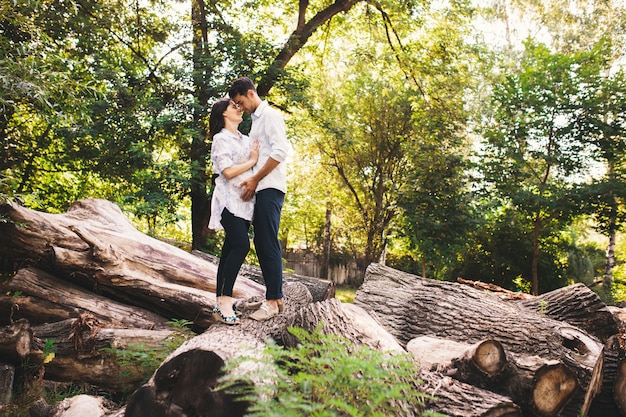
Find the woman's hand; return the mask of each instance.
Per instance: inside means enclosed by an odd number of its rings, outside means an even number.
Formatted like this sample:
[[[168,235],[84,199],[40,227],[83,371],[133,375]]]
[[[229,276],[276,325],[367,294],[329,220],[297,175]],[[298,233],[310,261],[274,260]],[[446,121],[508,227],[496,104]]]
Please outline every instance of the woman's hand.
[[[252,160],[256,163],[258,160],[260,145],[258,140],[254,140],[252,143],[250,153],[250,160]]]

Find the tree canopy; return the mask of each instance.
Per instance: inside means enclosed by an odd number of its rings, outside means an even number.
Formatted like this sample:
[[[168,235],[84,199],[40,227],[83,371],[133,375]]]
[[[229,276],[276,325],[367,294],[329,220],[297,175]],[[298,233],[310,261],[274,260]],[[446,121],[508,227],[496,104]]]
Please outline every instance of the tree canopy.
[[[522,291],[543,292],[576,280],[567,256],[586,256],[609,298],[619,294],[613,286],[613,268],[621,263],[617,243],[624,221],[625,80],[623,71],[626,13],[621,2],[561,1],[494,0],[477,6],[467,1],[338,0],[289,2],[274,0],[257,2],[59,1],[0,2],[0,195],[46,211],[61,211],[78,198],[99,197],[114,201],[147,233],[193,243],[194,248],[214,252],[220,237],[207,230],[211,190],[210,144],[206,141],[207,117],[212,101],[225,95],[230,82],[240,74],[252,77],[261,95],[283,112],[294,149],[281,231],[285,246],[321,253],[328,229],[333,256],[356,260],[362,267],[377,261],[437,279],[479,279]],[[613,251],[603,265],[581,248],[589,243],[571,239],[573,227],[601,233],[605,240],[594,242],[600,250]],[[245,133],[251,124],[249,118],[239,127]]]

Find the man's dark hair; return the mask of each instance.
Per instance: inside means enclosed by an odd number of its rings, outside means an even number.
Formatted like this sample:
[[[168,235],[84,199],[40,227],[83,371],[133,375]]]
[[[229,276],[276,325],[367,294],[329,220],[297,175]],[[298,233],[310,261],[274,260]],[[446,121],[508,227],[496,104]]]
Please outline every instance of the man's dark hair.
[[[251,79],[247,77],[239,77],[233,82],[228,92],[229,98],[233,98],[238,95],[245,96],[249,90],[257,91]]]

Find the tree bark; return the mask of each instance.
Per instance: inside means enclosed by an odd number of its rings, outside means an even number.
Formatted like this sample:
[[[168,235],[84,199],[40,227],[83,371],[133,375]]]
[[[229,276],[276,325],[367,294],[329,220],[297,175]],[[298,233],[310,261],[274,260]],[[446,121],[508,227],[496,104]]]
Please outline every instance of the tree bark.
[[[604,342],[618,333],[618,326],[614,316],[601,299],[583,283],[577,283],[525,300],[519,301],[520,305],[528,309],[556,320],[565,322],[582,329]]]
[[[625,409],[618,407],[621,403],[622,408],[626,404],[626,386],[620,386],[620,363],[623,356],[623,349],[620,345],[619,336],[615,336],[606,341],[602,383],[601,390],[593,401],[589,411],[589,417],[621,416],[626,417]]]
[[[33,335],[31,327],[27,320],[22,319],[6,327],[0,328],[0,356],[3,362],[15,365],[19,365],[21,361],[29,355],[33,349]]]
[[[603,346],[599,340],[580,329],[518,307],[499,298],[460,284],[425,279],[375,264],[368,266],[364,283],[355,295],[355,304],[362,307],[380,321],[404,346],[413,338],[423,335],[433,335],[458,342],[472,344],[488,339],[498,340],[508,352],[528,356],[534,354],[549,362],[557,362],[574,372],[580,384],[567,406],[587,414],[592,399],[599,392],[603,360]],[[531,411],[535,402],[528,398],[521,407]]]
[[[116,349],[128,349],[132,350],[143,349],[157,351],[163,348],[165,340],[174,334],[173,330],[126,329],[105,327],[94,317],[83,313],[80,318],[61,321],[37,326],[33,326],[34,344],[39,351],[43,350],[45,340],[53,340],[54,352],[54,358],[48,362],[44,364],[46,378],[50,380],[91,384],[102,388],[120,390],[129,385],[140,384],[143,377],[141,370],[127,366],[122,369],[122,365],[116,355]]]
[[[25,318],[33,325],[60,321],[86,313],[93,315],[99,322],[111,326],[144,329],[165,328],[167,320],[161,316],[139,307],[134,307],[91,292],[72,283],[33,267],[20,269],[13,278],[0,286],[4,292],[21,295],[4,296],[0,297],[0,311],[14,310],[0,318],[0,322],[6,318]]]
[[[426,407],[431,411],[441,413],[451,417],[519,417],[523,415],[518,405],[514,404],[510,399],[501,395],[466,384],[437,373],[421,372],[419,377],[423,383],[424,392],[434,398],[426,401]]]
[[[622,359],[618,365],[617,371],[617,375],[615,379],[614,394],[614,399],[616,404],[619,411],[622,416],[626,415],[626,359]]]
[[[12,223],[0,223],[0,251],[21,265],[32,265],[111,299],[147,309],[163,317],[203,321],[215,303],[215,283],[216,269],[214,265],[173,246],[145,235],[135,229],[117,206],[105,200],[90,199],[75,202],[65,214],[51,214],[38,212],[10,203],[0,204],[0,212],[11,219]],[[248,298],[264,294],[264,287],[248,279],[242,278],[237,281],[233,295],[238,298]]]

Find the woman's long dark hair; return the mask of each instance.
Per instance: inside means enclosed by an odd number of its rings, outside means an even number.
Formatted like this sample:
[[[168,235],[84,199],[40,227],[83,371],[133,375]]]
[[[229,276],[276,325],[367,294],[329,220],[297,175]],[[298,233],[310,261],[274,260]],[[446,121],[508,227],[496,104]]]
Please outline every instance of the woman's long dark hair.
[[[211,140],[215,134],[219,133],[225,126],[225,122],[223,114],[226,110],[230,104],[231,100],[228,98],[223,98],[216,101],[212,106],[209,118],[209,128],[208,139]]]

